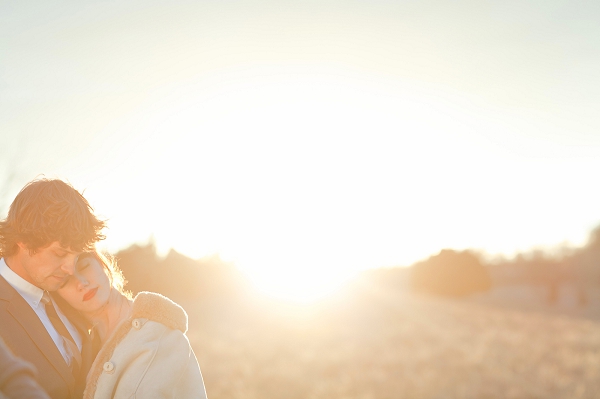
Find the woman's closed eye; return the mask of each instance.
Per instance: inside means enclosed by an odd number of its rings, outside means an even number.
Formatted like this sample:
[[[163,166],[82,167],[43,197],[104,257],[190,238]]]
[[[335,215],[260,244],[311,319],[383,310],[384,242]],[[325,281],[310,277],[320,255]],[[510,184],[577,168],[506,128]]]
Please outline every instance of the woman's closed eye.
[[[82,271],[86,269],[89,265],[91,263],[87,260],[83,260],[83,261],[78,262],[77,267],[77,271]]]

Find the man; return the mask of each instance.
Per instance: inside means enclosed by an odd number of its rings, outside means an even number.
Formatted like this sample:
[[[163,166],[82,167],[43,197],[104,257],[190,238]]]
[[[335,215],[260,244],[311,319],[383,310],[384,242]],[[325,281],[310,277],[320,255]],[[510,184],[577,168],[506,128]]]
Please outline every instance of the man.
[[[76,260],[79,254],[92,249],[96,242],[105,238],[101,233],[106,224],[96,217],[86,199],[70,185],[60,180],[52,179],[38,179],[27,184],[16,197],[10,207],[7,218],[0,223],[0,336],[15,355],[33,364],[38,372],[38,382],[52,399],[81,398],[85,384],[85,378],[94,356],[87,328],[73,319],[69,320],[55,303],[49,293],[57,290],[74,272]]]

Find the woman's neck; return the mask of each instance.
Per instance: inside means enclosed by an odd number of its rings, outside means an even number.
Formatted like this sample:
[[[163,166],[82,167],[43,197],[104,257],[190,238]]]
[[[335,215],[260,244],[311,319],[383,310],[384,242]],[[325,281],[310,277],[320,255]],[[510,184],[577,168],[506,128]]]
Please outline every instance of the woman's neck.
[[[85,315],[92,323],[94,327],[93,328],[98,335],[102,343],[104,343],[114,330],[121,322],[129,317],[131,313],[131,309],[132,301],[125,297],[117,289],[112,289],[107,304],[94,313]]]

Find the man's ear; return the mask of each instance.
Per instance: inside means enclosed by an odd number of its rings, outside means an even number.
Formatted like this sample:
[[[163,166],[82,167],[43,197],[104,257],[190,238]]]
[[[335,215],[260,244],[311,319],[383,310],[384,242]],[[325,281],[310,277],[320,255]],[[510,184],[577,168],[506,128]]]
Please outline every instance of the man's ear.
[[[22,242],[17,242],[16,244],[19,248],[19,252],[17,253],[27,253],[28,255],[32,255],[36,252],[29,249],[28,245]],[[1,399],[1,396],[0,398]]]

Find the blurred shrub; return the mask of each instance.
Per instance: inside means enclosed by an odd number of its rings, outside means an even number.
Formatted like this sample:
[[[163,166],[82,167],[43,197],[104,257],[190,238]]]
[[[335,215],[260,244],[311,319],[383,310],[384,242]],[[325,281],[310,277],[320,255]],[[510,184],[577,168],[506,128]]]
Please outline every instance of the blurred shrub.
[[[415,291],[446,296],[463,296],[475,293],[489,290],[491,287],[491,280],[487,269],[481,263],[477,256],[469,251],[458,252],[445,249],[438,254],[427,259],[427,260],[414,264],[411,269],[410,281],[411,287]]]

